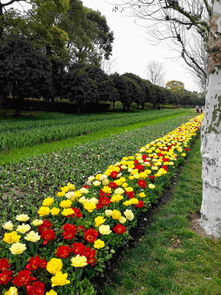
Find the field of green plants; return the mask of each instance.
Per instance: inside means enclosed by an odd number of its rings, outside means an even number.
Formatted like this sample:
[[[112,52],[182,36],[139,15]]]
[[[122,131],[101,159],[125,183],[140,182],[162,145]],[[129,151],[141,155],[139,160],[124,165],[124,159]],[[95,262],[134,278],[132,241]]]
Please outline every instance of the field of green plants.
[[[191,110],[188,114],[180,112],[180,116],[166,120],[166,116],[161,115],[162,121],[157,124],[150,125],[137,129],[125,132],[118,135],[114,135],[107,138],[100,139],[84,144],[77,145],[71,148],[64,149],[48,154],[44,154],[21,161],[16,164],[10,164],[2,166],[0,172],[0,210],[2,213],[2,219],[10,218],[15,212],[19,212],[24,208],[30,213],[35,211],[37,205],[41,202],[44,197],[53,193],[60,185],[70,181],[74,183],[78,186],[82,185],[88,176],[98,173],[110,164],[115,162],[124,156],[135,153],[138,149],[142,145],[166,134],[195,115]],[[147,112],[150,118],[154,118],[154,112]],[[177,114],[177,111],[168,110],[170,115]],[[155,112],[160,115],[160,112]],[[168,111],[162,111],[167,113]],[[115,115],[120,116],[121,114]]]
[[[111,113],[83,115],[69,115],[57,114],[57,118],[55,118],[55,114],[46,113],[35,118],[18,119],[8,120],[4,119],[0,120],[0,151],[8,150],[28,146],[33,146],[37,144],[61,140],[68,138],[72,138],[106,129],[114,128],[142,122],[147,122],[155,119],[184,114],[188,113],[188,111],[184,109],[178,109],[176,110],[142,111],[130,113]]]
[[[121,191],[123,187],[127,193],[134,189],[134,193],[137,191],[135,199],[136,199],[138,194],[143,194],[146,190],[148,197],[150,193],[150,198],[141,199],[138,206],[124,205],[130,207],[119,207],[119,201],[113,201],[107,211],[116,211],[115,214],[121,215],[121,210],[128,209],[123,213],[125,214],[129,213],[128,218],[122,217],[126,220],[121,222],[120,216],[115,218],[113,214],[110,225],[103,225],[108,227],[112,226],[112,234],[115,233],[114,239],[111,235],[106,237],[107,233],[99,233],[98,229],[94,223],[97,217],[100,220],[107,220],[104,213],[100,211],[91,213],[90,209],[86,209],[87,204],[82,202],[83,208],[79,207],[83,214],[84,218],[78,220],[72,219],[67,215],[68,221],[65,221],[65,218],[61,216],[51,216],[52,224],[58,224],[58,222],[65,222],[65,226],[74,227],[75,224],[81,226],[82,222],[87,230],[84,235],[80,234],[76,234],[78,235],[75,245],[83,245],[83,239],[87,239],[87,247],[84,253],[79,256],[76,252],[72,262],[72,266],[75,266],[75,270],[69,269],[68,263],[68,259],[63,260],[64,268],[67,267],[70,278],[76,282],[73,286],[73,292],[79,292],[80,295],[89,295],[96,294],[94,289],[89,280],[93,277],[94,271],[102,274],[104,262],[110,258],[114,252],[112,253],[111,251],[118,248],[122,243],[126,245],[126,241],[130,238],[129,228],[136,226],[136,220],[132,221],[135,215],[133,215],[132,211],[139,213],[143,205],[145,210],[148,210],[150,204],[155,202],[158,197],[161,193],[163,188],[169,184],[170,177],[173,176],[177,169],[178,163],[182,163],[187,155],[185,151],[189,151],[189,144],[185,143],[183,144],[183,148],[181,148],[180,143],[192,132],[194,137],[198,131],[199,127],[196,128],[195,131],[191,131],[191,124],[196,126],[196,121],[193,120],[190,124],[189,131],[185,127],[177,130],[174,136],[174,140],[171,139],[171,145],[166,140],[165,142],[168,147],[167,152],[163,151],[165,144],[162,144],[164,136],[184,123],[197,115],[191,110],[180,109],[178,110],[146,111],[146,112],[125,114],[121,113],[115,114],[85,115],[80,116],[62,115],[58,118],[54,118],[55,114],[51,114],[47,117],[43,117],[47,114],[42,114],[34,119],[27,118],[20,121],[4,120],[0,121],[4,124],[0,127],[0,134],[4,135],[9,138],[9,134],[11,134],[12,144],[8,146],[12,153],[15,146],[17,152],[24,150],[24,146],[33,146],[30,148],[35,149],[34,135],[39,134],[43,134],[44,136],[43,142],[48,144],[49,149],[46,153],[42,153],[37,156],[31,157],[29,156],[12,164],[5,162],[0,171],[0,202],[1,222],[4,228],[0,227],[0,259],[8,257],[12,263],[16,264],[16,272],[18,280],[22,279],[23,271],[25,268],[26,261],[22,260],[23,255],[16,255],[24,252],[19,252],[25,244],[19,243],[19,250],[13,250],[13,245],[17,244],[9,239],[17,239],[16,237],[19,227],[25,228],[27,226],[23,223],[19,223],[18,227],[13,230],[15,231],[5,233],[5,224],[7,228],[8,220],[12,220],[15,224],[19,214],[28,214],[31,219],[38,218],[40,217],[36,215],[37,209],[41,206],[42,210],[48,210],[47,205],[41,205],[48,200],[54,200],[55,193],[66,188],[72,183],[78,188],[83,186],[90,175],[105,176],[104,170],[112,164],[117,168],[118,166],[120,172],[119,164],[115,164],[124,157],[129,160],[132,155],[137,155],[132,159],[137,159],[133,161],[139,168],[134,167],[132,170],[140,170],[140,180],[138,181],[131,174],[124,186],[123,182],[126,182],[126,178],[122,177],[118,179],[122,181],[115,192],[115,197],[120,198],[122,193]],[[51,280],[56,280],[58,283],[50,285],[50,279],[49,275],[50,271],[48,265],[47,270],[43,270],[42,275],[45,271],[46,278],[42,278],[41,280],[46,282],[45,285],[39,281],[29,284],[28,287],[17,284],[15,279],[9,283],[3,283],[3,294],[12,294],[9,292],[17,292],[22,288],[24,294],[32,294],[27,290],[38,290],[35,288],[40,288],[41,292],[40,294],[45,294],[46,290],[52,290],[47,294],[67,294],[72,287],[66,288],[66,284],[69,284],[67,280],[63,281],[63,276],[67,275],[58,271],[50,273],[55,275]],[[139,165],[139,155],[137,153],[138,149],[158,138],[162,138],[162,143],[160,139],[155,145],[156,151],[155,153],[153,149],[153,155],[151,154],[152,148],[147,148],[144,154],[149,153],[152,158],[152,166],[158,166],[154,158],[155,156],[161,158],[157,160],[162,167],[159,171],[164,171],[162,175],[169,173],[158,180],[159,179],[154,180],[155,176],[143,176],[146,171],[152,175],[156,175],[154,171],[150,166],[147,170],[143,170],[145,166]],[[56,123],[68,139],[79,135],[87,137],[86,133],[91,133],[92,138],[86,142],[79,141],[79,143],[67,148],[61,148],[58,150],[50,150],[50,146],[53,147],[53,143],[51,141],[60,139],[62,143],[63,137],[56,137]],[[46,260],[56,267],[53,263],[62,263],[60,258],[53,260],[54,255],[63,259],[59,254],[55,254],[54,251],[56,248],[55,242],[51,242],[50,237],[44,240],[45,245],[49,243],[49,246],[42,248],[41,241],[38,242],[26,249],[36,254],[38,250],[42,252]],[[97,194],[102,199],[103,195],[107,200],[111,196],[106,193],[102,195],[105,191],[99,190],[94,183],[94,189],[92,186],[90,194],[87,195],[89,199],[93,200]],[[58,245],[63,251],[65,247],[70,249],[71,243],[67,237],[63,243],[60,236],[62,232],[62,227],[55,233],[58,238]],[[21,145],[13,145],[13,139],[18,135],[25,134],[25,130],[30,135],[25,138],[21,136]],[[176,153],[174,158],[170,151],[173,144],[179,155],[177,159],[177,164],[169,163],[169,159],[176,162]],[[91,239],[90,232],[101,236],[94,245],[86,238]],[[105,136],[105,131],[108,133],[108,130],[117,128],[118,132],[110,136]],[[70,130],[74,130],[74,125],[78,126],[80,133],[71,133]],[[109,176],[108,184],[111,181],[118,183],[114,176]],[[38,213],[42,219],[49,218],[46,213]],[[72,202],[66,198],[57,206],[64,206],[60,204],[63,202],[65,207],[67,202]],[[86,259],[86,255],[92,255],[87,261],[82,264],[81,259]],[[104,189],[110,190],[111,187],[103,183]],[[8,151],[1,151],[0,156],[4,156],[4,152],[6,155]],[[3,125],[7,128],[7,133],[3,133]],[[125,197],[130,203],[131,197],[125,195]],[[73,208],[64,207],[64,210],[73,210]],[[80,268],[88,264],[88,266],[86,270]],[[49,129],[54,136],[48,136]],[[23,234],[20,242],[26,238]],[[123,126],[127,129],[120,129],[119,126]],[[104,135],[96,131],[103,131],[104,131]],[[37,144],[41,143],[38,136]],[[136,124],[143,121],[146,124]],[[89,127],[92,123],[91,129],[87,128],[87,123]],[[113,173],[118,173],[112,168],[111,168]],[[43,236],[47,233],[41,232],[41,235]],[[145,188],[144,183],[150,186]],[[36,270],[32,269],[33,276]],[[174,165],[174,167],[166,166],[164,165]],[[70,133],[66,132],[66,126]],[[6,263],[4,259],[0,263]],[[26,275],[30,277],[26,269]],[[33,253],[31,258],[35,259]],[[32,247],[37,247],[34,251]],[[8,256],[7,251],[11,251]],[[96,207],[92,210],[97,211]],[[180,132],[184,132],[180,136]],[[123,172],[119,174],[119,178]],[[127,170],[125,176],[127,178]],[[107,246],[109,242],[111,246]],[[26,251],[24,255],[28,255]],[[36,130],[40,133],[35,133]],[[119,195],[116,191],[119,190]],[[120,208],[120,211],[115,209]],[[7,289],[9,293],[5,292]],[[55,206],[54,209],[58,210]]]

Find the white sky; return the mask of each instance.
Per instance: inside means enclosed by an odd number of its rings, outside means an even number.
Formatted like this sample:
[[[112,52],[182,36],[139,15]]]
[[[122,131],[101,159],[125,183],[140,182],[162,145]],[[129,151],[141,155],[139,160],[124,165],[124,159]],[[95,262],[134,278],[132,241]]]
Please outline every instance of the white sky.
[[[135,22],[135,18],[126,16],[125,14],[118,12],[112,12],[113,5],[107,3],[114,3],[113,0],[105,1],[107,0],[81,0],[84,5],[95,10],[99,10],[106,18],[110,28],[114,33],[114,37],[112,58],[115,60],[114,65],[115,65],[114,70],[120,73],[131,72],[138,75],[143,78],[147,78],[145,71],[145,69],[149,61],[154,60],[162,62],[165,66],[165,71],[166,73],[164,77],[165,82],[172,80],[178,80],[184,83],[186,89],[194,91],[194,90],[199,91],[199,88],[192,74],[188,73],[187,67],[180,57],[178,60],[173,57],[178,57],[178,53],[174,51],[174,52],[162,43],[157,46],[153,46],[149,40],[150,38],[143,27],[138,26]]]

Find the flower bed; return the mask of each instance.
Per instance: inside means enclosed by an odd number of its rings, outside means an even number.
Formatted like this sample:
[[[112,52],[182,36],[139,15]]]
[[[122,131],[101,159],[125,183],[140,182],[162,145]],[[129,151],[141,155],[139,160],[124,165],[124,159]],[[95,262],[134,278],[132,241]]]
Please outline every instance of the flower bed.
[[[14,220],[6,222],[2,225],[5,231],[0,244],[1,248],[0,269],[0,293],[7,295],[26,294],[30,295],[81,294],[96,294],[90,280],[95,274],[103,271],[106,261],[110,259],[117,248],[125,244],[130,237],[129,230],[136,225],[137,219],[141,211],[146,210],[155,203],[165,187],[170,184],[170,180],[189,152],[191,143],[198,133],[202,119],[201,115],[182,125],[167,135],[152,142],[141,148],[139,152],[133,156],[125,157],[120,161],[110,166],[104,173],[89,177],[87,182],[82,188],[77,190],[73,184],[69,183],[58,191],[55,197],[49,197],[43,200],[42,205],[38,210],[38,217],[34,219],[25,214],[16,215]]]

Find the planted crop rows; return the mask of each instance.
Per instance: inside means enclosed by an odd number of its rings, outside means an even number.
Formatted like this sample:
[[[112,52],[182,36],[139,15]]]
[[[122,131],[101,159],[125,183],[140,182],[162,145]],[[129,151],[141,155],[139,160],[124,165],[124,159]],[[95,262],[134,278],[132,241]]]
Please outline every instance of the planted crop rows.
[[[50,142],[67,138],[71,138],[105,129],[122,126],[124,126],[135,123],[147,121],[164,117],[179,115],[188,111],[184,110],[159,110],[161,111],[147,112],[143,112],[128,114],[112,114],[92,115],[72,116],[62,116],[62,119],[40,120],[26,120],[21,122],[16,120],[15,121],[3,120],[0,121],[0,150],[9,150],[14,148],[18,148],[26,146],[33,146],[40,143]]]

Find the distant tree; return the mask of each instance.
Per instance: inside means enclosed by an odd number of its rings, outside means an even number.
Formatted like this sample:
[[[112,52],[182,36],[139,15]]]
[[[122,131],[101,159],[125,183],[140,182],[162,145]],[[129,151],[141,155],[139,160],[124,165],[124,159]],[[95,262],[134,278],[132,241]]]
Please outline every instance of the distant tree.
[[[128,73],[126,73],[122,75],[122,77],[126,83],[127,85],[128,90],[128,94],[127,96],[124,104],[123,107],[124,110],[129,111],[132,103],[137,103],[137,105],[139,105],[141,100],[142,92],[141,88],[136,81],[136,80],[131,77],[134,74]]]
[[[109,78],[100,68],[93,65],[88,65],[74,64],[68,72],[65,73],[62,79],[62,97],[66,98],[73,102],[77,104],[79,113],[81,110],[83,105],[87,103],[92,103],[96,104],[102,101],[107,101],[111,100],[112,91],[113,91],[112,87],[109,82]]]
[[[33,98],[47,97],[51,95],[51,71],[50,64],[47,58],[35,49],[34,49],[32,45],[26,41],[17,39],[9,40],[2,40],[0,44],[0,87],[6,95],[11,95],[16,102],[16,115],[19,116],[20,114],[20,104],[24,98],[35,97]]]
[[[78,67],[76,67],[71,70],[63,75],[62,80],[61,96],[67,99],[71,102],[72,102],[76,103],[77,107],[77,112],[80,113],[81,111],[82,106],[87,103],[90,96],[91,90],[91,89],[87,74],[85,71]]]
[[[177,94],[181,94],[183,93],[185,88],[184,87],[184,83],[180,81],[172,80],[170,82],[169,80],[166,84],[166,88],[170,90],[174,93]]]
[[[136,96],[134,96],[134,102],[138,103],[137,104],[137,108],[141,107],[144,108],[146,92],[145,93],[145,88],[143,79],[136,75],[132,73],[125,73],[124,75],[132,79],[136,84]]]
[[[123,107],[123,111],[126,111],[129,105],[130,104],[128,99],[129,95],[129,88],[125,78],[123,75],[119,75],[118,73],[115,73],[112,75],[111,76],[113,80],[114,87],[117,89],[119,100],[121,103]]]
[[[115,81],[113,73],[112,75],[109,75],[108,80],[108,84],[110,89],[109,90],[109,101],[112,102],[112,110],[116,109],[115,108],[115,104],[119,99],[120,101],[120,95],[117,88],[116,89]]]
[[[109,94],[108,75],[105,74],[100,67],[93,65],[84,65],[84,69],[87,74],[88,78],[90,82],[92,91],[91,96],[91,102],[96,103],[100,102],[101,101],[108,101],[110,96]]]
[[[153,105],[153,109],[159,109],[161,108],[161,104],[165,104],[167,101],[167,97],[165,91],[166,90],[162,87],[155,85],[153,85],[152,95],[151,98],[151,102]]]
[[[152,98],[154,94],[154,86],[149,80],[145,80],[143,79],[144,84],[145,96],[145,103],[150,103],[152,102]]]
[[[154,84],[159,86],[163,86],[164,82],[164,76],[165,74],[164,67],[163,63],[153,60],[147,64],[146,70],[147,78]]]
[[[179,95],[180,99],[180,104],[184,106],[194,106],[198,105],[203,106],[205,103],[205,95],[196,92],[192,92],[185,89],[182,94]]]

